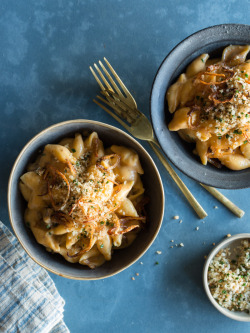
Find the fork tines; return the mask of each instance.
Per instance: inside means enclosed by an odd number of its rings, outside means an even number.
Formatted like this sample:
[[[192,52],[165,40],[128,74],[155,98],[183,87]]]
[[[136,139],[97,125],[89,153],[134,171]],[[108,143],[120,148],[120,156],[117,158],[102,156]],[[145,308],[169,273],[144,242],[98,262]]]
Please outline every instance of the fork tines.
[[[103,58],[108,68],[105,67],[101,61],[99,61],[100,69],[96,63],[94,65],[95,71],[90,65],[90,69],[101,89],[101,93],[105,98],[98,96],[97,97],[101,102],[107,105],[113,109],[119,116],[126,120],[131,124],[134,123],[141,114],[137,109],[137,105],[133,97],[115,71],[106,58]],[[99,102],[95,100],[93,101],[102,107]],[[120,87],[120,89],[115,81],[116,80]],[[108,69],[110,70],[111,74],[109,73]]]

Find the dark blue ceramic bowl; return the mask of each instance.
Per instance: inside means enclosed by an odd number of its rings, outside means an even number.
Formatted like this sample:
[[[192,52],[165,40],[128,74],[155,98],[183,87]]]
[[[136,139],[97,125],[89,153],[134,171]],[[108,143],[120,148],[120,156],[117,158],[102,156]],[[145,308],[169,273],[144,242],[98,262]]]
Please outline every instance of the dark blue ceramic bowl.
[[[199,31],[185,39],[172,50],[163,61],[157,73],[152,87],[150,104],[151,112],[151,118],[155,134],[163,150],[171,162],[179,169],[188,176],[199,182],[215,187],[229,189],[237,189],[250,187],[250,169],[239,171],[233,171],[226,168],[218,169],[209,164],[206,166],[202,165],[199,159],[192,152],[194,146],[183,141],[176,132],[169,132],[168,125],[172,117],[169,112],[165,97],[166,92],[169,86],[177,79],[180,74],[184,72],[188,64],[193,61],[196,57],[203,53],[209,53],[211,57],[220,57],[224,48],[231,44],[250,44],[250,26],[237,24],[225,24],[215,26]]]
[[[129,135],[117,128],[103,123],[89,120],[73,120],[54,125],[46,129],[33,138],[23,149],[19,155],[14,165],[10,176],[8,190],[8,205],[11,224],[16,236],[24,249],[33,260],[46,269],[56,274],[69,278],[83,280],[91,280],[105,278],[113,275],[123,270],[128,267],[140,258],[147,250],[153,242],[157,235],[160,229],[163,217],[164,205],[164,192],[161,179],[158,171],[151,157],[141,145]],[[129,248],[114,251],[111,261],[106,262],[105,264],[93,270],[85,266],[78,264],[72,264],[68,262],[59,254],[53,254],[46,251],[45,247],[37,243],[31,231],[25,226],[24,219],[24,213],[27,203],[23,198],[19,190],[19,180],[21,175],[26,171],[27,165],[35,160],[38,153],[46,144],[59,142],[62,138],[72,136],[77,132],[84,132],[86,131],[91,132],[96,131],[103,142],[105,147],[111,146],[112,144],[123,145],[132,148],[138,153],[144,172],[142,179],[146,192],[150,199],[147,209],[148,221],[145,229],[141,231],[135,240]]]

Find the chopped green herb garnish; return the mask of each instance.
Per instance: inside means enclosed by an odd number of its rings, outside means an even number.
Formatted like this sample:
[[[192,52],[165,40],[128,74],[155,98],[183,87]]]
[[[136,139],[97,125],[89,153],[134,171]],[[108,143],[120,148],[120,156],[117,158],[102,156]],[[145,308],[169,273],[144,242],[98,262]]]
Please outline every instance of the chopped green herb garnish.
[[[71,150],[74,154],[76,151],[73,147]]]
[[[242,134],[242,131],[238,130],[233,130],[235,131],[232,133],[236,134],[240,134],[238,135]]]

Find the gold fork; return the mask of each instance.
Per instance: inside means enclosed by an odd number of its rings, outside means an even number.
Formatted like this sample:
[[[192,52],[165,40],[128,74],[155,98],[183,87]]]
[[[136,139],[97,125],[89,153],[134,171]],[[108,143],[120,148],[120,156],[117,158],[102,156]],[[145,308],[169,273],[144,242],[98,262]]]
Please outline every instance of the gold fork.
[[[103,72],[100,69],[95,63],[94,65],[96,73],[90,65],[90,69],[101,89],[101,93],[105,98],[97,95],[98,101],[94,99],[93,101],[113,117],[129,132],[135,137],[142,140],[146,140],[154,151],[172,178],[178,186],[190,204],[201,219],[205,218],[207,214],[168,162],[165,157],[159,149],[159,145],[154,136],[152,125],[146,116],[138,110],[136,101],[117,74],[106,58],[103,58],[113,77],[109,72],[100,60],[99,64]],[[217,190],[215,188],[200,184],[202,186],[221,202],[236,215],[239,217],[243,216],[245,212],[239,208]],[[110,111],[105,105],[111,107],[115,112]],[[113,76],[119,85],[120,89],[114,80]],[[126,124],[122,119],[127,120]]]

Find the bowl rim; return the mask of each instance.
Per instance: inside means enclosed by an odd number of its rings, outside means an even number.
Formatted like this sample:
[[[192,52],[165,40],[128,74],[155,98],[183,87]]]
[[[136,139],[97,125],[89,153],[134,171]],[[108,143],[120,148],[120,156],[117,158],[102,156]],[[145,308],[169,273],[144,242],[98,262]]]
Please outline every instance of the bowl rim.
[[[110,277],[115,275],[126,269],[132,265],[142,257],[150,247],[152,245],[158,234],[162,225],[164,215],[165,199],[164,189],[161,177],[158,169],[154,161],[150,155],[142,145],[130,135],[122,130],[116,127],[102,122],[90,120],[82,119],[76,119],[72,120],[69,120],[54,124],[44,129],[37,134],[28,141],[18,155],[15,161],[11,170],[8,182],[8,190],[7,194],[8,208],[9,217],[11,226],[14,233],[22,247],[32,260],[45,269],[50,272],[63,277],[74,280],[98,280]],[[162,204],[160,217],[158,225],[156,230],[152,238],[145,248],[136,258],[126,265],[119,269],[111,273],[98,277],[90,277],[72,276],[67,274],[63,274],[59,272],[48,267],[32,255],[20,238],[16,232],[15,228],[15,224],[13,220],[11,208],[11,188],[15,171],[21,159],[24,152],[28,149],[30,145],[34,142],[40,137],[54,129],[65,125],[72,124],[72,123],[89,124],[89,125],[93,124],[108,128],[116,131],[120,134],[126,137],[134,142],[143,152],[147,157],[153,166],[155,170],[159,183],[162,199]]]
[[[239,233],[241,234],[236,234],[228,238],[223,240],[216,245],[216,246],[208,255],[203,268],[203,286],[208,298],[214,307],[220,312],[231,319],[238,321],[245,322],[250,322],[250,314],[249,317],[245,316],[239,316],[237,313],[224,308],[216,302],[216,301],[213,297],[208,286],[208,268],[211,261],[218,252],[228,244],[241,239],[250,239],[250,233]]]
[[[185,169],[180,166],[174,158],[167,153],[167,149],[162,144],[162,140],[159,140],[160,134],[156,129],[156,124],[154,123],[154,119],[152,109],[154,95],[157,94],[157,90],[155,93],[155,84],[157,80],[159,74],[162,69],[165,62],[167,58],[171,56],[183,43],[186,43],[197,35],[204,33],[207,31],[212,31],[218,29],[224,29],[224,31],[227,31],[227,28],[232,28],[232,27],[237,29],[241,28],[250,28],[250,25],[246,24],[234,23],[223,23],[225,24],[220,24],[207,27],[197,31],[186,37],[182,40],[170,50],[164,58],[158,68],[156,73],[151,87],[149,103],[150,114],[150,118],[155,136],[161,147],[163,151],[174,166],[179,170],[190,178],[196,181],[196,182],[200,182],[208,186],[212,186],[216,188],[227,189],[241,189],[250,187],[247,183],[244,183],[240,186],[231,186],[223,184],[219,184],[215,181],[210,182],[208,177],[204,177],[203,179],[195,177],[189,170],[188,168]],[[204,173],[206,170],[204,167]],[[201,166],[206,167],[202,165],[202,163]]]

